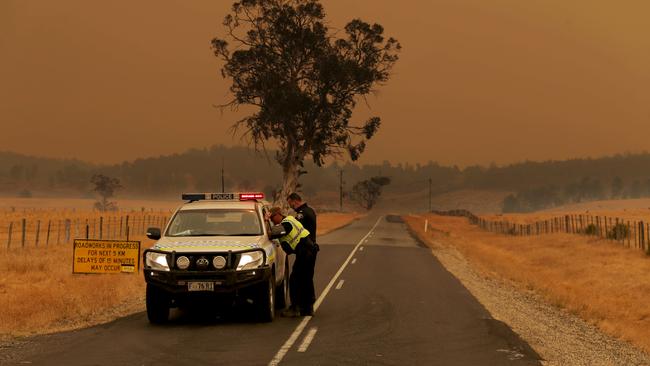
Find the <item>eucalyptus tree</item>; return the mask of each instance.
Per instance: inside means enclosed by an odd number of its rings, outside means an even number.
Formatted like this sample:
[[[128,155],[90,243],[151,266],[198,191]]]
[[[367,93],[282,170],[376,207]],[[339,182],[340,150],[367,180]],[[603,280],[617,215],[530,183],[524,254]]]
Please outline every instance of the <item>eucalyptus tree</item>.
[[[282,204],[287,195],[296,189],[305,159],[311,158],[317,166],[322,166],[328,156],[339,155],[347,152],[352,160],[357,160],[366,147],[366,142],[374,136],[380,125],[380,118],[376,116],[360,122],[352,121],[353,111],[358,101],[375,92],[377,87],[387,82],[401,47],[397,40],[385,37],[383,27],[378,24],[370,24],[358,19],[351,20],[342,30],[335,32],[329,28],[323,6],[318,0],[243,0],[234,3],[230,13],[224,18],[225,36],[212,39],[211,45],[215,55],[223,61],[222,76],[232,80],[230,88],[232,98],[220,106],[236,109],[241,106],[252,106],[253,112],[232,125],[233,132],[242,134],[258,151],[270,142],[278,146],[277,160],[282,167],[283,183],[280,195]]]

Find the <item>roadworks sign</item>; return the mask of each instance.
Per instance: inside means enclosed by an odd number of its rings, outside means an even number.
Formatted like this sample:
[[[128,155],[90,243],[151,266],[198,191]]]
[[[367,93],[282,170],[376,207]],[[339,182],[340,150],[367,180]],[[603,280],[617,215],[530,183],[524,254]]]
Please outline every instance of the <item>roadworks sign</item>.
[[[139,269],[140,249],[140,241],[134,241],[95,240],[85,239],[75,239],[73,253],[73,273],[77,274],[98,273],[137,273]]]

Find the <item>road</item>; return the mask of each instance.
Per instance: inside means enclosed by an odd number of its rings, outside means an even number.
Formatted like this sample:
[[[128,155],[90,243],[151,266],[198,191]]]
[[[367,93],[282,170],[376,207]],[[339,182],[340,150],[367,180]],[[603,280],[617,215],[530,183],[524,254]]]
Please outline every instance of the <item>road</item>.
[[[13,354],[2,364],[63,365],[390,365],[539,365],[539,356],[506,325],[493,319],[478,301],[432,256],[430,251],[409,235],[406,227],[397,216],[379,216],[374,214],[319,239],[321,250],[318,259],[315,282],[319,298],[318,307],[314,317],[300,318],[278,318],[272,324],[256,323],[237,313],[218,317],[198,316],[189,311],[175,312],[169,326],[149,326],[145,313],[139,313],[99,326],[77,331],[33,338]]]

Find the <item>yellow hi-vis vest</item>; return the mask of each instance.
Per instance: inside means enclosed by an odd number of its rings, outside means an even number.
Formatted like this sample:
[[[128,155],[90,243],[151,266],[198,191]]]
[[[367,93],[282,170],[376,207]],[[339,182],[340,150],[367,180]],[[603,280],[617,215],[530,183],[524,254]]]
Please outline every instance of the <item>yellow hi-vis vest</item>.
[[[292,249],[295,250],[300,240],[310,235],[310,232],[296,219],[292,216],[286,216],[282,221],[283,223],[286,222],[290,223],[292,226],[292,230],[278,240],[282,241],[287,242]]]

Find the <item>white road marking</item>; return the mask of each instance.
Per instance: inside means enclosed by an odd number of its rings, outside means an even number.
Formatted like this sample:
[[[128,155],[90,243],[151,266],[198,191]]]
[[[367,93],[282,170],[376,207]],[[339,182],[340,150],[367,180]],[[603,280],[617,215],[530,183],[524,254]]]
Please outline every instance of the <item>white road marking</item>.
[[[303,340],[297,351],[300,352],[305,352],[313,340],[318,329],[317,327],[313,327],[312,326]]]
[[[381,215],[370,230],[357,244],[352,250],[346,260],[332,278],[317,300],[314,305],[314,311],[316,311],[331,289],[331,288],[343,271],[361,244],[375,229],[383,217]],[[269,366],[275,366],[279,364],[300,335],[312,317],[307,315],[296,328],[269,363]]]
[[[345,281],[344,280],[340,280],[335,289],[338,290],[340,290],[342,287]]]
[[[364,247],[363,246],[359,248],[359,251],[363,251],[364,249]]]
[[[355,257],[351,262],[351,264],[355,264],[357,260]]]

